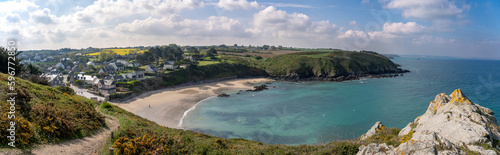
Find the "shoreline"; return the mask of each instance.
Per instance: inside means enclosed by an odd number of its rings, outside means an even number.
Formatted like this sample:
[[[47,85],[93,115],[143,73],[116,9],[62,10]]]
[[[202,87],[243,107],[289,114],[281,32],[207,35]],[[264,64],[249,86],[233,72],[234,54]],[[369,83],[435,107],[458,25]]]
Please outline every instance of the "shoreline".
[[[183,86],[179,87],[169,88],[145,92],[140,95],[124,101],[114,102],[108,102],[137,115],[157,123],[163,126],[171,128],[182,129],[179,125],[184,117],[191,111],[195,109],[197,104],[205,100],[218,95],[221,93],[229,91],[253,89],[252,85],[262,83],[276,81],[268,78],[250,78],[248,79],[235,79],[218,81],[206,83]]]

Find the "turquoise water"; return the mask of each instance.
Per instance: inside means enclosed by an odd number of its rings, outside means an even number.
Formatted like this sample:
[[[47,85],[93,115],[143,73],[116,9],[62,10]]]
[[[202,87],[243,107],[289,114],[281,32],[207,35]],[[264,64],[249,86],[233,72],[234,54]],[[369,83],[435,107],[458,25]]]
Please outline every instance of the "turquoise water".
[[[359,81],[335,82],[309,82],[299,83],[277,82],[272,83],[270,90],[240,94],[233,94],[227,98],[211,98],[200,104],[184,118],[183,128],[225,138],[241,138],[258,141],[270,144],[313,144],[330,142],[335,140],[350,139],[358,137],[365,133],[376,121],[382,121],[385,126],[402,128],[424,113],[429,104],[437,94],[442,93],[450,94],[454,89],[460,88],[473,102],[489,108],[496,112],[495,116],[500,117],[500,61],[481,60],[414,58],[407,57],[392,60],[412,72],[396,78],[366,79],[366,84]]]

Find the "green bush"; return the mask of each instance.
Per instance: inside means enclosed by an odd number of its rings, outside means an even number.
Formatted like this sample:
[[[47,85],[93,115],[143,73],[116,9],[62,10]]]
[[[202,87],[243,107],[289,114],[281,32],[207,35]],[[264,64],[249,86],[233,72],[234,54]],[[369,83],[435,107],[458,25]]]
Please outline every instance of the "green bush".
[[[104,101],[101,105],[101,107],[109,110],[112,109],[112,105],[109,103],[105,101],[105,103]]]
[[[74,95],[75,93],[73,89],[67,86],[58,86],[55,88],[63,93],[66,93],[70,95]]]

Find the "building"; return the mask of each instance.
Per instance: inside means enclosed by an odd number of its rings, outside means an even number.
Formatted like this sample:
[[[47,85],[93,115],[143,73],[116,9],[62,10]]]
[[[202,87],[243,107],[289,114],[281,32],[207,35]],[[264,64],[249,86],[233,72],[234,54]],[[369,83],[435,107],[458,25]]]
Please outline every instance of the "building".
[[[109,65],[107,66],[103,66],[99,71],[100,75],[101,73],[105,73],[109,75],[113,75],[117,73],[116,72],[115,68]]]
[[[95,78],[96,79],[98,78],[95,76],[87,75],[86,76],[84,72],[80,72],[79,74],[74,75],[74,77],[75,75],[74,80],[81,80],[85,82],[87,84],[92,84]]]
[[[98,91],[103,95],[108,95],[112,93],[116,93],[116,85],[114,81],[112,80],[99,80],[98,83]]]
[[[128,61],[122,60],[117,60],[117,62],[121,63],[125,66],[128,66],[130,63]]]
[[[125,73],[121,74],[124,79],[129,80],[136,80],[143,79],[145,77],[143,72],[141,71],[135,71],[132,73]]]
[[[106,80],[111,80],[119,82],[126,80],[125,79],[123,76],[119,75],[115,75],[111,76],[107,76],[103,79]]]
[[[63,81],[63,77],[61,75],[55,74],[44,74],[40,75],[40,77],[45,78],[48,82],[50,86],[54,87],[64,85]]]
[[[128,63],[130,64],[126,66],[133,67],[140,67],[141,65],[141,64],[134,61],[130,63]]]
[[[86,65],[88,66],[91,65],[95,67],[95,63],[91,61],[90,61],[89,62],[88,61]]]
[[[180,67],[178,65],[174,65],[175,61],[169,61],[165,63],[163,69],[176,69]]]
[[[110,63],[109,66],[113,67],[115,71],[120,71],[125,70],[125,65],[123,63],[119,62],[113,62],[115,63]]]
[[[147,73],[154,73],[158,72],[157,68],[153,65],[147,65],[145,71]]]

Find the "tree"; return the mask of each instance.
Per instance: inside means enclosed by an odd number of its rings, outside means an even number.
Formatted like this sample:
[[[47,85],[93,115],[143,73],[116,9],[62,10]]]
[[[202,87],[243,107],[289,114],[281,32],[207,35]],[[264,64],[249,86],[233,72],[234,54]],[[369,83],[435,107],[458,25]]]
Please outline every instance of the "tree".
[[[75,82],[74,83],[78,86],[83,86],[84,84],[85,83],[81,80],[75,80]]]
[[[206,55],[207,57],[214,58],[214,54],[211,52],[207,52]]]
[[[200,52],[197,48],[193,47],[189,49],[189,52],[191,55],[200,54]]]
[[[28,72],[28,74],[35,75],[37,75],[41,73],[41,71],[35,66],[30,63],[27,67],[26,69]]]
[[[192,54],[192,58],[196,61],[200,59],[201,59],[202,55],[198,54],[194,54],[193,56]]]
[[[276,47],[274,46],[270,46],[270,50],[272,50],[272,51],[276,50]]]
[[[210,48],[207,52],[208,55],[208,53],[217,54],[217,50],[215,48],[211,47]]]
[[[19,51],[18,53],[17,49],[14,51],[10,51],[6,48],[0,46],[0,72],[7,74],[10,72],[14,71],[15,73],[14,77],[15,76],[21,75],[21,74],[24,70],[24,65],[19,62],[23,60],[18,57],[22,52],[23,51]],[[10,60],[9,57],[15,57],[14,61],[12,58]],[[10,71],[8,67],[13,67],[10,69]],[[14,54],[10,56],[9,53],[12,54]],[[9,62],[11,63],[9,66]]]

